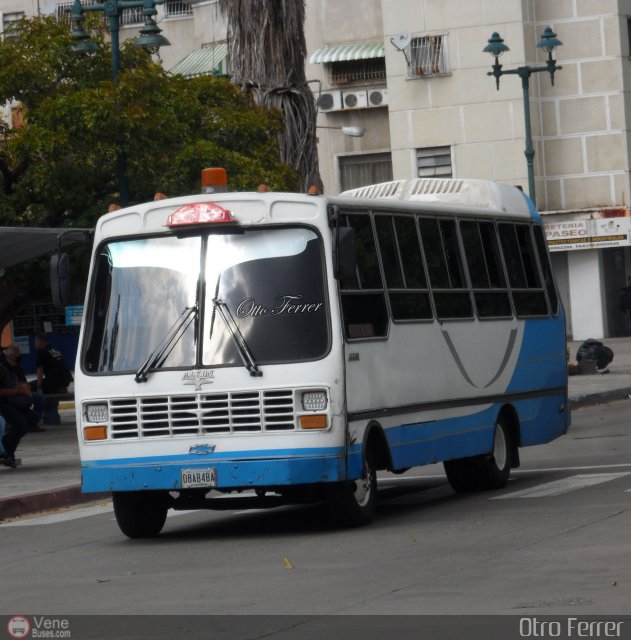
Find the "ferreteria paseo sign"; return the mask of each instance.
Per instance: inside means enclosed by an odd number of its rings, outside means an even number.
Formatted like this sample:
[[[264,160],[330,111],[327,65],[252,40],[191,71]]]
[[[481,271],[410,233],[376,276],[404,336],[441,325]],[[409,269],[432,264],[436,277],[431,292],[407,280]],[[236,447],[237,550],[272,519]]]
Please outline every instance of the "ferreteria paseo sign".
[[[631,245],[631,218],[629,208],[611,208],[578,212],[547,214],[543,216],[544,227],[550,252],[620,247]]]

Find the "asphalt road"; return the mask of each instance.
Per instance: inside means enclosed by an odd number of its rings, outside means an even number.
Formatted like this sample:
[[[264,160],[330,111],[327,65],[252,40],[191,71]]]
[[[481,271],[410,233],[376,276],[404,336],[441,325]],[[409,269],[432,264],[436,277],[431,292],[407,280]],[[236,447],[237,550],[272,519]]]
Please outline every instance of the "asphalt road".
[[[265,511],[187,512],[170,516],[161,537],[148,541],[129,541],[118,530],[109,503],[64,510],[51,515],[26,518],[0,525],[0,611],[6,614],[37,612],[43,614],[417,614],[606,615],[631,613],[631,451],[630,400],[574,412],[570,434],[548,445],[522,450],[522,463],[505,489],[494,493],[453,494],[439,465],[381,478],[378,517],[369,528],[337,531],[320,506],[284,507]]]

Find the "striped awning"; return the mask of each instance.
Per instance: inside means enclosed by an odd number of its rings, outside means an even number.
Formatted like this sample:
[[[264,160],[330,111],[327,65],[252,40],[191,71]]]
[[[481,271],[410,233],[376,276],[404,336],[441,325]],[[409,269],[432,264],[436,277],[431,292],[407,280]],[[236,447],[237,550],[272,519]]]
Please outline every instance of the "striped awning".
[[[188,55],[169,70],[170,75],[182,75],[187,78],[209,75],[227,75],[228,71],[228,45],[224,43],[210,47],[198,49]]]
[[[316,64],[379,58],[385,58],[385,46],[383,41],[374,41],[372,42],[350,43],[342,43],[326,45],[322,47],[312,54],[310,58],[310,63]]]

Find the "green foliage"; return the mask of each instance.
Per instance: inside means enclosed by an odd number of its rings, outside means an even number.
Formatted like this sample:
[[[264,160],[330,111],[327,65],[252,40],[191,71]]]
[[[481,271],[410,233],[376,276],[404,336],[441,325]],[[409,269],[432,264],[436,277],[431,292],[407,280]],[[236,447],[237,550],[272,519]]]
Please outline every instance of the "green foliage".
[[[84,58],[72,52],[69,25],[49,17],[22,21],[15,36],[0,41],[0,102],[19,101],[24,107],[24,125],[17,129],[0,126],[0,225],[59,226],[93,226],[96,220],[117,197],[116,166],[117,149],[123,147],[127,158],[130,201],[149,201],[158,190],[172,196],[199,192],[201,169],[207,166],[226,166],[231,189],[253,189],[263,181],[278,190],[296,190],[299,181],[295,172],[280,162],[277,138],[283,122],[278,111],[260,108],[225,79],[210,77],[187,79],[170,76],[143,51],[126,42],[121,49],[121,72],[117,86],[111,81],[111,51],[97,20],[87,21],[99,50]]]

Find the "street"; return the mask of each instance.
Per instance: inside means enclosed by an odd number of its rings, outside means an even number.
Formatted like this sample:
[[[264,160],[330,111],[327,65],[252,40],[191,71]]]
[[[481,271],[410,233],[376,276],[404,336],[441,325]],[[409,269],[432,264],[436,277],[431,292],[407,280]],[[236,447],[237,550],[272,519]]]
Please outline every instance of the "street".
[[[522,465],[503,491],[456,496],[446,482],[441,465],[412,470],[402,476],[384,475],[381,480],[378,513],[372,526],[353,530],[336,530],[320,506],[283,507],[266,511],[178,512],[169,517],[162,535],[153,540],[130,541],[119,532],[108,501],[0,524],[2,580],[0,599],[4,613],[79,614],[449,614],[583,615],[628,613],[631,596],[631,565],[628,560],[631,523],[631,443],[628,400],[576,411],[568,435],[548,445],[521,450]]]

